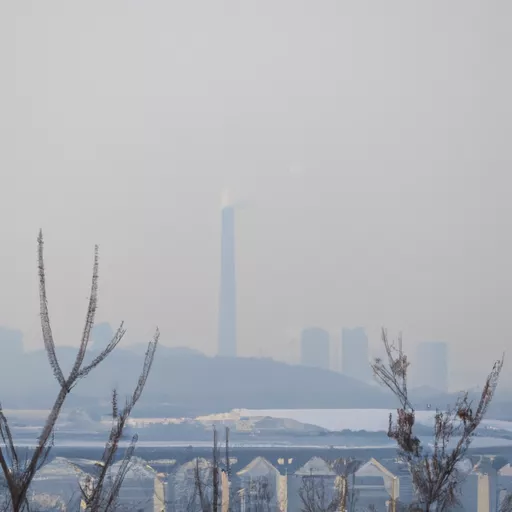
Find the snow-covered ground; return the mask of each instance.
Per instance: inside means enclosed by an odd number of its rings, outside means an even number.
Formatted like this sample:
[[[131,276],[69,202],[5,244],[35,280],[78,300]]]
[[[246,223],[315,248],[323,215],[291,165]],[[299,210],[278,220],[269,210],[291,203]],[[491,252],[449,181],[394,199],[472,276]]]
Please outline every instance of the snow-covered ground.
[[[363,430],[370,432],[387,431],[390,413],[395,414],[397,410],[379,409],[281,409],[256,410],[242,409],[233,412],[233,416],[238,415],[244,417],[267,416],[277,418],[289,418],[301,422],[316,425],[331,430],[350,430],[354,431]],[[512,422],[488,419],[483,421],[483,425],[492,428],[512,431]],[[432,425],[435,411],[416,411],[416,422],[425,425]]]

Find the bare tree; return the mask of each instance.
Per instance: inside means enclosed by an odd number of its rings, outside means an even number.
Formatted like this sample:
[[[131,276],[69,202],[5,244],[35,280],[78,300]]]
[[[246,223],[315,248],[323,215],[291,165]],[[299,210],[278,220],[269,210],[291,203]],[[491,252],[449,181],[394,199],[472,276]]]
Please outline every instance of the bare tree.
[[[209,480],[213,480],[212,475],[212,467],[201,468],[200,466],[199,459],[196,459],[196,464],[194,470],[194,492],[191,498],[187,511],[191,512],[195,512],[198,505],[199,505],[199,512],[212,512],[213,506],[213,501],[210,496],[212,487]]]
[[[58,360],[49,317],[43,249],[44,244],[41,230],[38,237],[38,262],[41,324],[45,350],[55,378],[59,386],[59,391],[34,449],[28,458],[21,457],[15,443],[6,417],[0,405],[0,435],[4,446],[0,446],[0,466],[2,470],[8,492],[8,508],[14,512],[18,512],[28,506],[27,495],[31,483],[37,471],[45,462],[53,445],[53,437],[56,423],[66,398],[71,391],[81,379],[85,377],[109,355],[123,338],[125,331],[122,323],[113,338],[104,350],[88,364],[84,363],[86,353],[96,313],[98,298],[98,273],[99,267],[98,246],[95,247],[91,289],[84,328],[75,360],[69,375],[65,376]]]
[[[301,502],[301,512],[334,512],[339,511],[343,501],[344,488],[337,488],[334,480],[328,479],[322,475],[316,476],[312,474],[311,476],[303,476],[301,486],[299,490],[299,495]]]
[[[187,509],[190,512],[194,512],[198,506],[199,501],[199,508],[201,512],[217,512],[222,509],[221,486],[221,476],[223,471],[218,439],[218,433],[215,425],[213,428],[213,440],[212,459],[206,468],[201,468],[199,464],[199,459],[196,459],[196,464],[194,472],[194,491]],[[229,477],[230,472],[229,449],[229,429],[226,427],[225,452],[225,469]]]
[[[349,477],[354,475],[362,463],[352,458],[339,458],[332,461],[326,461],[327,466],[332,474],[316,474],[311,469],[311,474],[302,476],[301,486],[298,492],[302,505],[302,512],[328,512],[342,510],[351,510],[355,503],[356,499],[353,485],[349,486]]]
[[[386,330],[382,328],[382,341],[386,350],[387,362],[377,358],[372,365],[375,376],[382,384],[390,389],[400,402],[395,422],[390,414],[388,436],[397,442],[399,455],[408,464],[420,507],[428,512],[434,509],[439,512],[444,511],[458,503],[458,492],[463,476],[458,470],[458,465],[465,457],[475,434],[493,398],[503,364],[503,359],[496,361],[486,380],[478,403],[474,405],[466,392],[461,395],[454,406],[445,411],[437,410],[434,419],[432,450],[425,450],[419,438],[414,434],[415,410],[409,398],[407,383],[409,363],[407,356],[403,353],[401,335],[398,340],[398,347],[389,341]]]
[[[273,488],[268,477],[261,476],[257,478],[251,479],[248,489],[246,489],[246,501],[245,510],[248,512],[269,512],[273,509],[272,504],[275,496]]]
[[[219,490],[220,484],[220,480],[219,453],[217,433],[217,430],[214,426],[213,433],[213,460],[212,477],[213,491],[212,508],[212,512],[218,512],[219,504],[220,506],[219,500],[220,494]]]
[[[96,467],[97,471],[95,477],[88,479],[85,483],[80,485],[82,496],[86,511],[95,512],[109,512],[115,508],[120,489],[130,466],[131,461],[138,438],[137,433],[133,436],[116,473],[112,475],[112,469],[128,418],[141,396],[152,366],[159,338],[158,329],[153,339],[149,344],[145,356],[143,367],[136,386],[131,396],[127,399],[123,408],[119,410],[117,393],[114,389],[112,396],[112,424],[109,438],[105,446],[101,461]]]

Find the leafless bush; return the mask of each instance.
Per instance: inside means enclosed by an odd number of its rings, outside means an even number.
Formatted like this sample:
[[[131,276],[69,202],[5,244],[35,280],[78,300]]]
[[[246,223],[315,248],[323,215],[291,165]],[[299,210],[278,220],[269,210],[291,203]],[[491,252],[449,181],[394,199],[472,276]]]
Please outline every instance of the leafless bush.
[[[123,338],[125,331],[122,323],[113,338],[104,350],[88,364],[84,363],[97,308],[98,294],[98,272],[99,268],[98,247],[95,248],[91,288],[85,323],[77,354],[71,370],[65,377],[57,357],[56,348],[50,323],[46,286],[46,279],[43,252],[44,245],[42,231],[38,237],[38,262],[41,324],[45,350],[55,378],[59,386],[59,391],[34,449],[30,456],[22,457],[18,452],[6,417],[0,405],[0,435],[4,446],[0,446],[0,466],[4,476],[8,493],[7,500],[8,509],[17,512],[28,507],[27,494],[31,483],[37,471],[46,461],[53,445],[53,438],[56,423],[66,398],[71,391],[81,379],[85,377],[109,355]],[[153,343],[155,347],[158,336],[158,332]]]
[[[431,450],[424,449],[419,438],[414,434],[415,410],[409,398],[407,383],[409,361],[402,349],[402,341],[400,336],[397,347],[389,341],[386,330],[382,329],[382,339],[387,355],[387,362],[377,358],[372,365],[375,376],[381,383],[390,389],[400,402],[396,420],[390,414],[388,436],[397,442],[400,457],[408,463],[419,504],[427,512],[434,509],[439,512],[444,511],[458,503],[459,487],[463,477],[458,470],[458,465],[465,457],[475,434],[493,398],[503,364],[503,359],[496,361],[486,380],[478,403],[474,405],[466,392],[461,395],[454,406],[444,411],[437,410],[434,417],[433,438],[433,445]]]

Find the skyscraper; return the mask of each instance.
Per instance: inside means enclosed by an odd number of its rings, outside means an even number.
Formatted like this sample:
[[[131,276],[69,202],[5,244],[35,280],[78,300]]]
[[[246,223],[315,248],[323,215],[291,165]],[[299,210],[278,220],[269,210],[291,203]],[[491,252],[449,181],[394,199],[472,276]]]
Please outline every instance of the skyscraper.
[[[326,330],[316,327],[311,327],[303,330],[301,334],[301,364],[307,366],[311,366],[326,369],[328,370],[330,366],[330,341],[329,334]]]
[[[425,386],[443,392],[448,392],[448,348],[446,343],[442,342],[421,342],[418,346],[416,358],[411,366],[413,381],[415,387],[421,387]]]
[[[352,329],[343,328],[342,333],[342,373],[345,375],[363,382],[370,382],[372,378],[372,373],[370,365],[370,361],[368,351],[368,339],[364,329],[360,327]]]
[[[223,206],[222,211],[221,268],[220,297],[219,303],[218,336],[218,355],[226,357],[236,357],[237,353],[236,318],[236,282],[235,259],[235,211],[233,206]]]

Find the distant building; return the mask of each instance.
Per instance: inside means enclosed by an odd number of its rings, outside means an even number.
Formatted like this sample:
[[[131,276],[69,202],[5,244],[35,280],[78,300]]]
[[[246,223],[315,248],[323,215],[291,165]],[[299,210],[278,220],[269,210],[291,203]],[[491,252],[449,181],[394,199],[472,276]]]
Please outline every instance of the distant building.
[[[303,330],[301,336],[301,364],[307,366],[311,366],[329,370],[330,364],[330,340],[329,333],[323,329],[315,327],[311,327]]]
[[[201,458],[194,458],[179,467],[169,475],[167,488],[166,499],[167,510],[177,511],[201,510],[201,498],[198,492],[198,484],[202,487],[204,494],[203,498],[210,503],[213,501],[213,479],[214,471],[211,461]],[[217,473],[220,482],[221,474]]]
[[[243,512],[261,511],[277,512],[286,509],[286,477],[282,477],[279,472],[269,461],[262,457],[257,457],[244,468],[237,472],[235,485],[236,493],[235,505],[239,504],[239,509]]]
[[[398,477],[392,473],[377,460],[373,458],[364,464],[355,472],[353,480],[353,490],[357,497],[357,510],[369,510],[371,505],[377,510],[386,510],[391,502],[400,500],[400,481]]]
[[[416,362],[411,367],[413,374],[415,387],[428,387],[443,392],[448,392],[448,351],[447,344],[443,342],[424,342],[419,344],[416,356]]]
[[[36,473],[32,482],[28,499],[31,509],[36,510],[79,510],[81,498],[80,491],[80,484],[84,484],[83,477],[83,473],[70,463],[67,458],[57,457],[41,467]]]
[[[398,499],[403,506],[411,506],[417,499],[415,492],[411,473],[406,462],[397,458],[391,459],[379,459],[380,464],[397,478],[396,490],[400,491]]]
[[[502,506],[509,495],[512,494],[512,467],[510,463],[508,463],[499,470],[497,478],[497,484],[499,504],[500,508]]]
[[[291,511],[308,510],[339,510],[341,504],[339,499],[341,495],[338,475],[335,472],[324,459],[315,456],[293,474],[287,475],[287,510]]]
[[[497,485],[497,471],[492,468],[492,462],[484,455],[474,467],[469,459],[465,460],[459,465],[458,470],[462,477],[459,499],[460,501],[459,506],[453,508],[454,511],[469,512],[486,512],[498,510],[497,504],[501,497],[500,489]]]
[[[117,507],[121,510],[134,510],[138,512],[151,512],[165,510],[166,500],[164,486],[161,478],[153,468],[148,465],[146,461],[137,457],[132,457],[127,471],[122,482],[117,499]],[[109,477],[115,479],[119,470],[122,468],[122,461],[118,461],[111,468]]]
[[[235,210],[233,206],[225,206],[222,210],[221,268],[221,274],[218,328],[218,355],[225,357],[236,357],[237,353],[237,342],[236,335],[237,327],[236,316],[237,312],[236,303],[236,281],[235,258]]]
[[[368,350],[368,339],[363,327],[358,327],[353,329],[344,328],[342,331],[342,373],[347,376],[363,382],[370,382],[372,379],[372,375]]]

